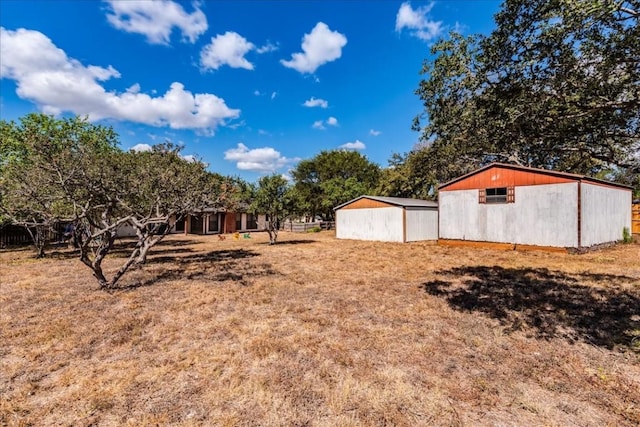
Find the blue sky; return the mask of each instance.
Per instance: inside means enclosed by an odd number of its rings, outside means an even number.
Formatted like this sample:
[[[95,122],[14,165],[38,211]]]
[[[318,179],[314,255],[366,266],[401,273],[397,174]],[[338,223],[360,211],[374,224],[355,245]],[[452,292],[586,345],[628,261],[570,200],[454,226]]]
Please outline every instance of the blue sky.
[[[184,146],[183,155],[200,157],[213,171],[254,181],[262,175],[275,172],[285,174],[301,159],[309,158],[323,150],[340,148],[357,150],[384,167],[393,152],[408,152],[416,143],[419,135],[410,129],[413,117],[421,111],[421,102],[414,93],[420,79],[419,72],[432,44],[455,28],[467,33],[488,33],[494,28],[493,15],[499,10],[499,1],[398,2],[394,1],[216,1],[198,2],[156,1],[0,0],[0,118],[12,121],[30,112],[41,111],[59,116],[86,115],[96,123],[112,126],[119,133],[122,149],[141,148],[168,140]]]

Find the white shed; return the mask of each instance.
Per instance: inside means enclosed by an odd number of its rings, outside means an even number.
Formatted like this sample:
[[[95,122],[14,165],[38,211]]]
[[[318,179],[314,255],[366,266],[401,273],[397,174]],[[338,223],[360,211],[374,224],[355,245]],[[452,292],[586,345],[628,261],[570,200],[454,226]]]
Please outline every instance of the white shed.
[[[438,240],[438,204],[432,201],[404,198],[370,196],[364,195],[334,208],[336,215],[336,238],[347,239],[398,242],[406,242],[426,240]]]
[[[470,242],[495,242],[513,245],[581,249],[618,241],[622,238],[624,228],[631,229],[631,208],[632,192],[630,187],[579,175],[498,163],[494,163],[444,184],[439,189],[439,237],[441,243]]]

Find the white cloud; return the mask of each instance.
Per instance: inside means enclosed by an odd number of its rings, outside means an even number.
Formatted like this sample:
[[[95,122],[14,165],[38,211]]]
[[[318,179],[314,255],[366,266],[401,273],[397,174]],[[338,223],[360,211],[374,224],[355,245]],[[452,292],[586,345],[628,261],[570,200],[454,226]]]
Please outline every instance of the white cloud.
[[[328,62],[334,61],[342,56],[342,49],[347,43],[347,38],[342,34],[336,31],[331,31],[327,25],[322,22],[318,22],[311,32],[304,35],[302,45],[303,53],[292,53],[292,59],[288,61],[284,60],[279,61],[286,67],[291,68],[301,73],[314,73],[318,67]]]
[[[126,89],[126,92],[130,93],[135,94],[140,92],[141,88],[140,84],[136,83],[130,87]]]
[[[193,43],[208,29],[206,16],[196,5],[192,13],[187,13],[179,3],[169,0],[145,1],[129,0],[125,1],[119,0],[106,0],[110,7],[107,17],[108,22],[117,29],[132,33],[143,34],[151,44],[169,44],[171,34],[174,27],[181,31],[183,39]]]
[[[220,34],[211,39],[211,43],[205,46],[202,50],[200,56],[200,63],[203,69],[217,70],[221,65],[227,65],[233,68],[241,68],[249,70],[253,70],[255,66],[243,57],[250,51],[255,49],[255,45],[237,33],[227,31],[224,35]]]
[[[181,157],[188,162],[193,163],[197,161],[198,160],[196,156],[194,155],[185,155]]]
[[[152,146],[148,144],[144,143],[140,143],[130,148],[131,151],[138,152],[147,152],[152,150]]]
[[[326,129],[325,124],[331,126],[338,126],[338,120],[334,117],[330,117],[325,121],[319,120],[314,122],[312,126],[312,128],[321,130],[325,130]]]
[[[356,142],[349,142],[344,144],[339,147],[340,148],[351,150],[363,150],[367,147],[366,146],[362,141],[358,140],[354,141]]]
[[[377,130],[371,129],[370,128],[369,135],[376,136],[380,135],[381,133],[382,132]]]
[[[468,30],[468,26],[457,21],[456,21],[452,30],[452,31],[460,34],[464,33]]]
[[[442,21],[435,21],[429,18],[429,14],[434,5],[433,2],[426,6],[418,7],[416,10],[411,7],[410,2],[403,2],[397,13],[395,30],[400,33],[404,28],[408,29],[413,36],[425,41],[431,40],[439,36],[444,31]]]
[[[227,124],[226,127],[230,128],[235,130],[241,127],[244,127],[246,124],[245,120],[244,120],[230,124]]]
[[[272,100],[275,99],[278,94],[275,90],[273,93],[272,91],[271,98]]]
[[[140,85],[134,84],[125,92],[108,91],[98,82],[120,77],[120,73],[110,65],[106,68],[92,65],[85,66],[75,59],[68,57],[64,51],[55,46],[49,38],[37,31],[22,29],[11,31],[0,27],[0,77],[15,80],[17,87],[17,94],[20,98],[29,100],[39,105],[43,112],[50,114],[69,112],[80,115],[88,115],[92,121],[108,118],[146,124],[160,127],[167,126],[174,129],[196,129],[210,134],[228,119],[238,118],[241,110],[229,108],[223,99],[208,93],[193,93],[185,89],[182,83],[174,81],[163,95],[154,97],[140,92]]]
[[[260,96],[262,95],[260,91],[259,90],[255,90],[254,93],[255,96]]]
[[[276,45],[269,42],[266,43],[266,44],[256,49],[256,52],[260,54],[276,51],[280,48]]]
[[[224,156],[225,160],[237,162],[236,167],[241,170],[247,170],[256,172],[269,173],[273,172],[291,162],[297,161],[297,159],[289,159],[283,156],[276,149],[269,147],[265,147],[253,149],[249,149],[244,143],[238,143],[237,147],[229,150],[225,151]]]
[[[305,101],[303,105],[306,107],[316,107],[327,108],[329,103],[325,100],[321,99],[317,99],[313,97],[309,98],[311,99]]]

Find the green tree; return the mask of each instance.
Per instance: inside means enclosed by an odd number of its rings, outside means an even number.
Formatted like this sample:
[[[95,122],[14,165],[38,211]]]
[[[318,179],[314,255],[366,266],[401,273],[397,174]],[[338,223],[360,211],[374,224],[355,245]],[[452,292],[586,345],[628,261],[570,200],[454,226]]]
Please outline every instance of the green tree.
[[[48,237],[51,233],[53,225],[61,221],[70,221],[74,219],[72,199],[68,198],[72,183],[82,179],[78,162],[85,152],[92,150],[107,153],[115,151],[117,142],[115,134],[111,129],[93,125],[79,118],[60,120],[41,114],[29,114],[21,119],[20,123],[0,121],[0,138],[2,142],[0,186],[0,211],[11,223],[24,227],[31,236],[39,258],[44,256]]]
[[[284,221],[292,212],[292,205],[289,193],[289,183],[281,175],[275,174],[260,178],[254,196],[252,204],[250,206],[250,211],[257,213],[262,213],[266,214],[266,227],[270,240],[270,244],[276,244],[280,226]]]
[[[421,145],[412,152],[423,152],[421,164],[442,182],[493,161],[499,161],[591,175],[613,168],[622,172],[615,176],[623,177],[640,174],[640,4],[639,0],[506,0],[496,16],[497,29],[486,37],[475,35],[464,37],[455,33],[432,46],[433,60],[425,61],[422,71],[424,75],[417,92],[424,105],[424,113],[414,119],[414,129],[421,131]]]
[[[61,220],[73,221],[74,227],[74,240],[77,244],[80,261],[91,269],[101,289],[112,289],[132,265],[139,265],[145,262],[149,250],[167,234],[174,221],[195,210],[224,203],[222,180],[218,176],[208,173],[201,162],[189,162],[180,157],[180,149],[169,144],[158,145],[149,152],[124,152],[118,148],[117,136],[111,128],[95,125],[82,118],[57,119],[41,114],[32,114],[21,119],[20,124],[3,124],[3,129],[9,128],[19,150],[20,156],[15,155],[4,165],[0,190],[2,207],[16,222],[29,220],[32,216],[37,224],[47,224]],[[121,267],[108,278],[102,268],[103,261],[114,247],[118,228],[127,223],[136,229],[137,243]]]
[[[376,193],[383,196],[425,199],[427,200],[436,198],[438,181],[433,169],[424,167],[424,163],[428,162],[424,158],[427,153],[425,150],[417,149],[403,155],[397,154],[393,154],[389,162],[389,166],[382,170]]]
[[[295,182],[294,191],[296,198],[296,208],[299,213],[314,217],[319,214],[326,220],[332,220],[334,216],[333,207],[364,194],[370,194],[375,191],[380,175],[380,170],[379,166],[371,162],[363,155],[355,151],[339,150],[331,151],[323,151],[311,159],[302,160],[291,173]]]

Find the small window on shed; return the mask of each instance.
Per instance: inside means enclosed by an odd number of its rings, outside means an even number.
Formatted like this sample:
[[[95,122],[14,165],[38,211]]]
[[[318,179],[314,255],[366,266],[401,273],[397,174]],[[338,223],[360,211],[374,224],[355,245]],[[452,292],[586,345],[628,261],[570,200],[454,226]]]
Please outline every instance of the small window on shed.
[[[502,187],[498,188],[490,188],[486,189],[486,203],[489,204],[503,203],[507,203],[507,187]]]

